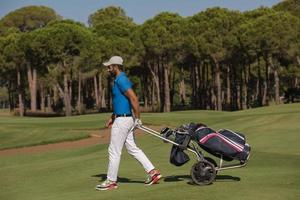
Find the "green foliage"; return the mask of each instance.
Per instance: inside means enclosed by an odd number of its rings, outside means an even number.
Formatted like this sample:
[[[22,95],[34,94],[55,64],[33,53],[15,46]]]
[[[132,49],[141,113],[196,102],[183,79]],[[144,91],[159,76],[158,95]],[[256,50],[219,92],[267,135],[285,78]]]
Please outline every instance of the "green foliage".
[[[0,75],[1,77],[0,86],[5,85],[7,88],[8,84],[6,84],[10,81],[16,80],[17,74],[16,72],[22,70],[24,67],[25,60],[25,56],[24,53],[20,47],[19,43],[22,34],[17,32],[12,32],[10,34],[0,38]],[[14,89],[18,89],[16,88],[10,88],[11,90]]]
[[[14,64],[14,65],[20,65],[25,62],[25,60],[24,53],[20,47],[19,43],[21,38],[21,34],[19,33],[12,33],[5,37],[5,42],[3,50],[3,53],[6,58],[6,62],[10,62]],[[17,66],[19,67],[21,66]]]
[[[260,47],[262,51],[270,51],[275,54],[280,53],[280,51],[289,49],[289,45],[293,44],[297,40],[297,36],[299,29],[296,27],[299,27],[299,20],[292,16],[287,13],[279,12],[263,16],[258,18],[253,25],[256,31],[255,37],[257,38],[256,42]]]
[[[68,76],[69,85],[73,90],[72,104],[76,101],[77,84],[80,78],[87,81],[83,86],[87,96],[94,98],[93,83],[92,77],[104,71],[103,62],[113,55],[119,55],[124,58],[125,69],[131,72],[134,77],[130,77],[137,84],[142,84],[138,87],[141,94],[149,93],[147,101],[155,104],[150,98],[152,92],[156,95],[156,90],[160,90],[160,99],[155,101],[164,101],[168,105],[168,93],[164,87],[170,82],[170,92],[173,102],[179,102],[179,81],[186,80],[185,84],[187,96],[196,101],[194,107],[201,103],[201,108],[207,108],[207,104],[212,104],[214,95],[217,91],[219,107],[229,91],[226,87],[230,87],[232,97],[226,99],[227,103],[235,99],[237,105],[238,87],[245,91],[247,87],[247,101],[253,96],[258,96],[254,85],[260,80],[265,80],[270,76],[267,85],[273,85],[273,74],[266,75],[267,71],[256,63],[261,61],[262,66],[267,65],[266,57],[272,57],[275,63],[283,71],[278,71],[285,88],[289,85],[288,77],[297,80],[300,61],[300,23],[297,17],[298,0],[288,0],[276,5],[274,9],[262,7],[251,11],[242,12],[216,7],[200,12],[190,17],[183,17],[174,13],[163,12],[141,24],[137,26],[122,8],[112,6],[100,9],[90,15],[88,29],[84,24],[70,20],[62,20],[53,9],[41,6],[29,6],[18,9],[8,14],[0,20],[0,62],[1,86],[11,82],[10,90],[15,90],[16,69],[21,69],[21,76],[25,77],[25,64],[38,70],[38,81],[41,87],[47,87],[47,93],[54,96],[53,85],[62,82],[63,74]],[[22,78],[26,102],[27,87],[26,78]],[[164,67],[170,65],[170,71],[163,72]],[[241,90],[240,100],[246,99]],[[111,97],[106,90],[106,101]],[[158,84],[154,86],[153,73]],[[107,80],[102,80],[102,86],[107,84]],[[168,73],[169,78],[164,77],[164,73]],[[206,98],[202,103],[197,100]],[[219,99],[223,92],[223,99]],[[185,73],[185,76],[177,76]],[[194,95],[200,94],[199,98]]]
[[[191,32],[198,44],[197,45],[200,52],[203,52],[204,55],[209,55],[209,56],[213,55],[218,61],[224,60],[226,56],[229,52],[228,51],[236,43],[233,33],[234,28],[240,23],[241,19],[241,14],[236,11],[230,11],[226,9],[216,7],[197,14],[191,18],[191,25],[190,30],[195,30]]]
[[[125,61],[125,65],[130,62],[134,63],[132,56],[134,60],[134,55],[136,51],[133,39],[133,34],[135,31],[136,25],[131,18],[127,17],[124,10],[119,7],[115,7],[111,6],[111,7],[104,8],[97,11],[89,17],[89,24],[92,29],[96,34],[99,37],[103,38],[105,41],[105,55],[106,59],[114,55],[119,55],[123,57]]]
[[[294,15],[298,17],[300,17],[300,1],[298,0],[287,0],[283,1],[279,3],[272,7],[276,10],[281,11],[285,11],[289,12]]]
[[[146,21],[143,25],[141,29],[142,34],[141,35],[141,39],[145,47],[147,52],[151,55],[156,55],[165,56],[169,59],[176,57],[175,53],[179,50],[182,45],[182,30],[181,26],[183,25],[183,21],[182,17],[177,14],[170,13],[164,12],[151,19]]]
[[[291,50],[292,46],[298,43],[299,39],[299,20],[288,13],[282,12],[277,12],[273,10],[265,8],[261,8],[253,11],[247,12],[244,14],[247,20],[240,26],[241,39],[243,42],[246,49],[251,50],[256,52],[267,51],[274,53],[283,53],[287,54],[289,50]]]
[[[0,102],[7,102],[9,98],[8,95],[8,91],[6,87],[0,87]]]
[[[18,29],[22,32],[26,32],[31,31],[35,29],[44,27],[49,22],[52,20],[56,19],[60,19],[60,18],[55,12],[53,9],[43,6],[26,6],[28,7],[23,7],[12,12],[11,12],[2,18],[0,22],[0,34],[4,34],[9,28],[14,27]]]
[[[282,83],[281,84],[282,88],[292,87],[289,80],[293,79],[298,76],[295,70],[294,76],[288,72],[291,68],[283,68],[293,63],[294,63],[292,68],[297,68],[295,63],[296,61],[295,57],[299,54],[299,26],[299,19],[286,12],[279,12],[266,8],[262,8],[244,13],[245,19],[243,23],[238,28],[240,46],[241,52],[246,53],[245,58],[249,60],[250,64],[256,61],[260,55],[264,55],[265,59],[269,56],[273,57],[280,66],[285,66],[280,68],[280,75],[282,79]],[[260,73],[265,73],[264,68]],[[254,72],[253,75],[258,76]]]
[[[22,45],[25,52],[28,60],[32,63],[38,66],[44,64],[51,63],[55,63],[67,61],[71,59],[76,56],[80,56],[81,50],[88,48],[92,41],[92,33],[86,28],[80,24],[71,22],[70,19],[66,21],[61,21],[53,23],[43,29],[39,29],[29,33],[25,34],[22,41]]]
[[[125,12],[122,8],[118,7],[106,7],[108,8],[101,9],[96,12],[89,17],[89,25],[94,29],[97,34],[105,37],[108,38],[112,39],[116,37],[129,37],[131,33],[131,32],[135,25],[132,19],[126,16]]]
[[[252,19],[252,21],[262,16],[274,13],[275,11],[273,9],[265,7],[261,7],[250,11],[246,11],[243,13],[246,19],[251,21]]]

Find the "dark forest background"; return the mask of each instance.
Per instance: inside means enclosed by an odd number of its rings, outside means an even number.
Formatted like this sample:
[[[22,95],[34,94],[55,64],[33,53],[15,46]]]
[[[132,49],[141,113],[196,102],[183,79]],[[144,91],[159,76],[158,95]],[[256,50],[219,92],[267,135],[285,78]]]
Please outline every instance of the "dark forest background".
[[[163,12],[139,25],[133,22],[120,7],[107,7],[99,10],[89,16],[88,26],[75,21],[62,19],[52,8],[41,6],[27,6],[9,13],[0,20],[0,108],[8,108],[17,115],[36,115],[43,116],[69,115],[97,112],[111,111],[111,81],[102,63],[114,55],[121,55],[125,61],[125,71],[133,82],[143,110],[157,112],[169,112],[173,110],[196,109],[225,110],[232,111],[283,103],[284,95],[287,91],[297,91],[299,87],[300,67],[300,0],[286,0],[270,8],[262,7],[254,10],[243,12],[216,7],[207,9],[189,17],[183,17],[175,13]]]

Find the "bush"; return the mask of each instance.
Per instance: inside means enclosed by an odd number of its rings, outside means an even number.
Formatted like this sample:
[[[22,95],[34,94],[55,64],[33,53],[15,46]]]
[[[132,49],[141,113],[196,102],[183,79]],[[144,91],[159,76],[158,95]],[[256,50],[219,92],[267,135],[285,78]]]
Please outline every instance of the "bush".
[[[37,111],[34,112],[30,110],[27,111],[26,110],[24,115],[26,116],[35,117],[55,117],[64,116],[64,113],[49,112]]]

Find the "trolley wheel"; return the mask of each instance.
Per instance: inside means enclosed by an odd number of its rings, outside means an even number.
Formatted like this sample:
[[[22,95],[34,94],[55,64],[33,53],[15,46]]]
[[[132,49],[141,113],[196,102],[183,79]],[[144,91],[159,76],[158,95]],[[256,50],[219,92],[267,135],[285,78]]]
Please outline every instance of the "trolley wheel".
[[[213,164],[215,168],[218,167],[218,166],[215,160],[210,157],[204,157],[205,160]],[[215,172],[216,170],[216,176],[218,172],[216,169]]]
[[[216,176],[216,173],[215,168],[213,164],[205,160],[195,163],[192,167],[191,172],[191,177],[194,183],[198,185],[207,185],[211,184],[214,180]]]

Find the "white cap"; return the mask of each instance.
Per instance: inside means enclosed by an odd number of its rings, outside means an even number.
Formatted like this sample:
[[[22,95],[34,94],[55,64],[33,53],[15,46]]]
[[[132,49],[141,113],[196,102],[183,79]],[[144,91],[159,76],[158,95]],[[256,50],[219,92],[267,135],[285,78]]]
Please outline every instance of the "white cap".
[[[115,64],[118,65],[123,65],[123,61],[122,57],[118,56],[114,56],[110,58],[108,62],[103,63],[103,65],[108,66]]]

